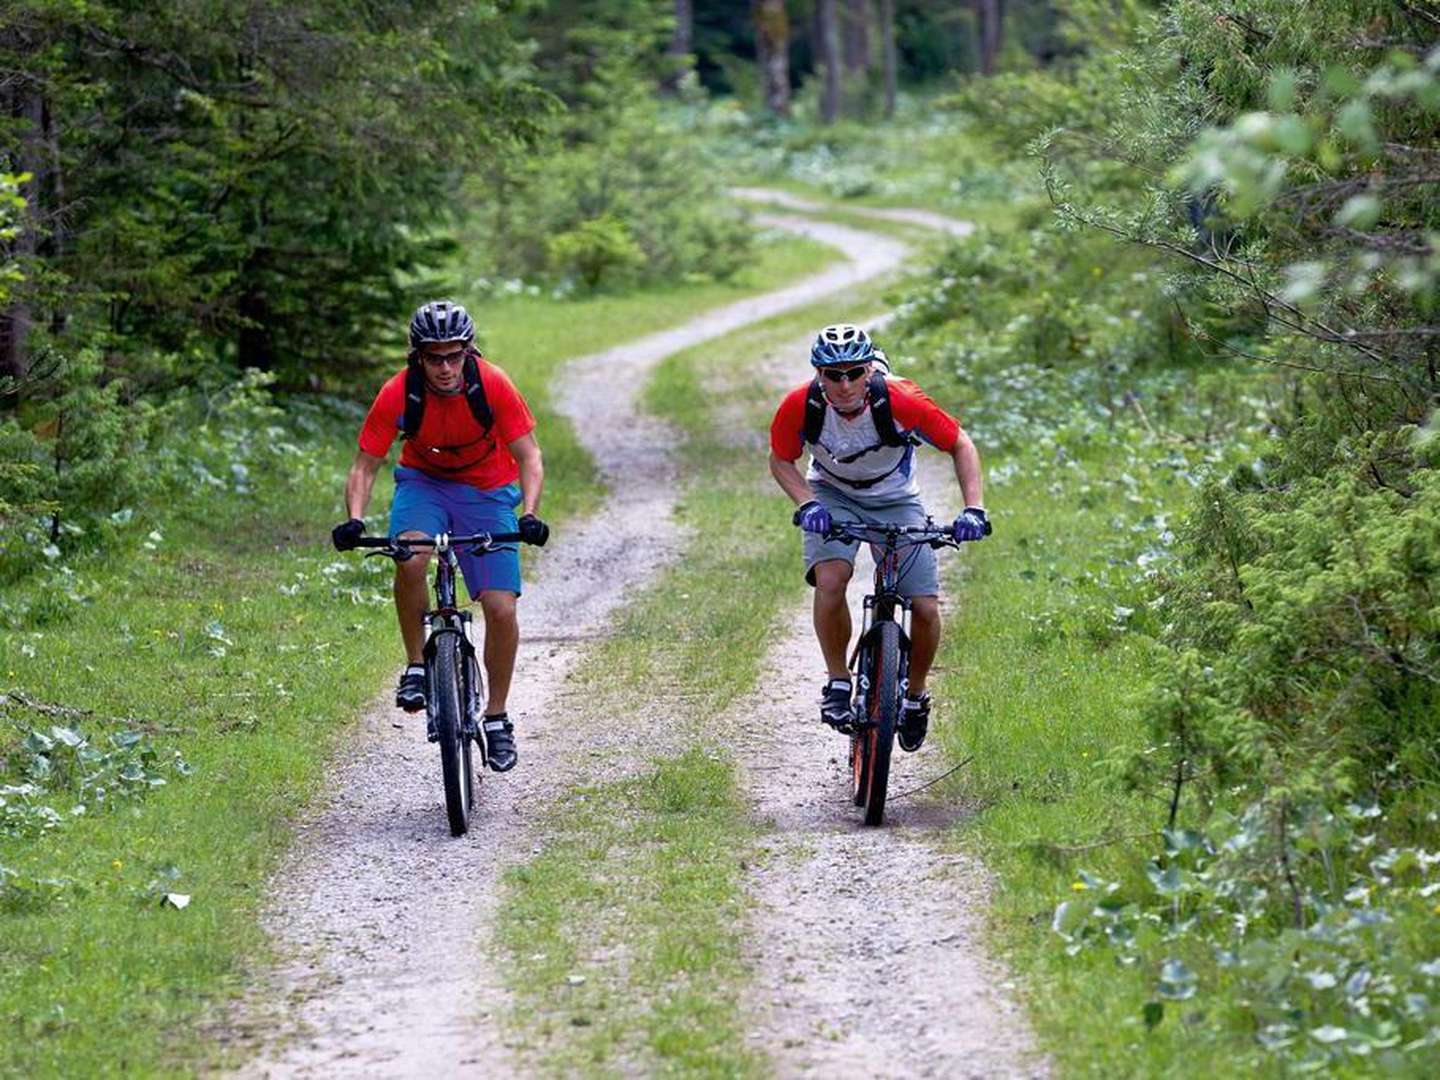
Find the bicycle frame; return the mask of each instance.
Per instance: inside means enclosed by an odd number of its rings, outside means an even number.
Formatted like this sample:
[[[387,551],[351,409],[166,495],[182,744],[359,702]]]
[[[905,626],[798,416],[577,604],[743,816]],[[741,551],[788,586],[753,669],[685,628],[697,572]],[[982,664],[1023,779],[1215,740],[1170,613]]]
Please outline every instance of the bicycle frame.
[[[869,544],[875,559],[872,592],[863,597],[861,627],[848,664],[856,677],[856,715],[866,719],[870,714],[868,665],[864,661],[879,632],[881,623],[896,622],[900,626],[901,669],[899,673],[899,688],[902,695],[908,689],[908,674],[911,639],[911,601],[898,592],[901,559],[909,548],[923,545],[954,546],[943,528],[931,525],[911,526],[881,523],[837,523],[833,535]]]

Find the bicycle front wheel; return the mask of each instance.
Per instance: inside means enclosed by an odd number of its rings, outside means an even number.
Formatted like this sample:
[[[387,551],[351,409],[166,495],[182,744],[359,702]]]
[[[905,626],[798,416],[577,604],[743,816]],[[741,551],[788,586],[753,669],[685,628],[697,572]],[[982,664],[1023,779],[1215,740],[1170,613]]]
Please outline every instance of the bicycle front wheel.
[[[893,747],[900,706],[899,670],[901,658],[899,624],[890,621],[879,624],[877,639],[872,653],[871,692],[868,703],[867,725],[857,734],[861,744],[856,751],[864,757],[863,767],[855,767],[857,778],[864,778],[863,789],[857,792],[857,803],[863,794],[864,821],[867,826],[878,826],[883,819]]]
[[[436,635],[431,680],[432,704],[441,755],[443,782],[447,815],[452,835],[459,836],[467,832],[469,815],[473,800],[472,779],[469,748],[463,725],[462,703],[465,699],[461,675],[461,657],[457,634],[443,632]]]

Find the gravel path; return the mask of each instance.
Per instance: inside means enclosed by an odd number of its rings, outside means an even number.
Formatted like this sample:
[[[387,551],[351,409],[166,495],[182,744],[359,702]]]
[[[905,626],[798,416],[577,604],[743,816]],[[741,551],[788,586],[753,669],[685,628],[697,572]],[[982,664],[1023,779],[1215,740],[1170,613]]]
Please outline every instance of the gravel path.
[[[680,540],[672,515],[676,479],[667,430],[636,407],[648,374],[665,356],[895,269],[906,254],[903,244],[856,230],[782,215],[762,215],[765,224],[816,238],[845,252],[849,259],[795,285],[706,313],[686,325],[569,363],[558,378],[554,400],[572,421],[609,485],[609,497],[598,514],[557,531],[521,601],[522,643],[512,701],[522,762],[510,775],[485,777],[479,793],[478,822],[467,838],[452,839],[445,825],[433,748],[423,741],[423,721],[391,708],[388,686],[360,719],[351,744],[329,773],[326,795],[298,827],[295,848],[269,886],[266,925],[286,965],[267,975],[267,988],[226,1035],[234,1042],[260,1044],[260,1055],[242,1071],[249,1076],[432,1076],[470,1065],[493,1075],[515,1071],[497,1017],[504,1012],[504,990],[493,962],[476,947],[494,916],[500,876],[508,862],[531,855],[536,842],[532,809],[559,790],[583,751],[582,740],[551,707],[588,639],[604,633],[619,599],[674,559]]]

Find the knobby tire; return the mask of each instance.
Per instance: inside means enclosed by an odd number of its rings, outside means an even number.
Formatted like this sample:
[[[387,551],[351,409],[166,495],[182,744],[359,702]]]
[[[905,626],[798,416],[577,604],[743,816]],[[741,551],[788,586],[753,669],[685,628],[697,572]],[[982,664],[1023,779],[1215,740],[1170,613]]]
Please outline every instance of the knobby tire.
[[[452,835],[459,836],[466,834],[473,797],[472,778],[469,745],[464,733],[462,704],[464,697],[461,675],[459,642],[455,633],[437,633],[432,680],[432,699],[441,757],[446,809]]]
[[[901,658],[899,625],[893,621],[879,624],[877,638],[873,651],[872,690],[868,704],[869,722],[860,734],[865,743],[860,749],[865,760],[864,821],[867,826],[878,826],[883,820],[892,754],[900,706],[899,671]]]

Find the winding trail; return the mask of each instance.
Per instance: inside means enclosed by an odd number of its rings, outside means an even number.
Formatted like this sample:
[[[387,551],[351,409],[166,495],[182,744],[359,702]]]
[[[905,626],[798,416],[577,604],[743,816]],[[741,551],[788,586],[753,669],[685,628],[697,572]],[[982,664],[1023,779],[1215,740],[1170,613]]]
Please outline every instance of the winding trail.
[[[486,776],[479,792],[479,826],[463,839],[452,839],[445,826],[433,748],[423,741],[423,721],[391,708],[388,687],[361,716],[351,745],[329,772],[326,796],[298,826],[297,843],[268,887],[265,925],[285,963],[266,978],[269,994],[258,994],[229,1037],[260,1046],[259,1056],[241,1071],[246,1076],[434,1076],[470,1065],[493,1075],[516,1071],[497,1017],[504,1011],[504,987],[491,959],[475,946],[494,919],[501,875],[508,864],[529,856],[539,838],[524,808],[560,790],[586,744],[551,708],[587,640],[605,632],[619,600],[673,560],[681,539],[673,518],[676,472],[669,448],[674,436],[636,404],[650,372],[665,356],[897,269],[907,253],[904,244],[847,227],[768,213],[761,222],[840,248],[848,260],[787,288],[708,312],[683,326],[570,362],[560,373],[553,397],[595,459],[610,491],[597,514],[559,530],[528,585],[520,610],[524,626],[545,630],[523,637],[510,710],[516,721],[522,763],[505,777]]]

